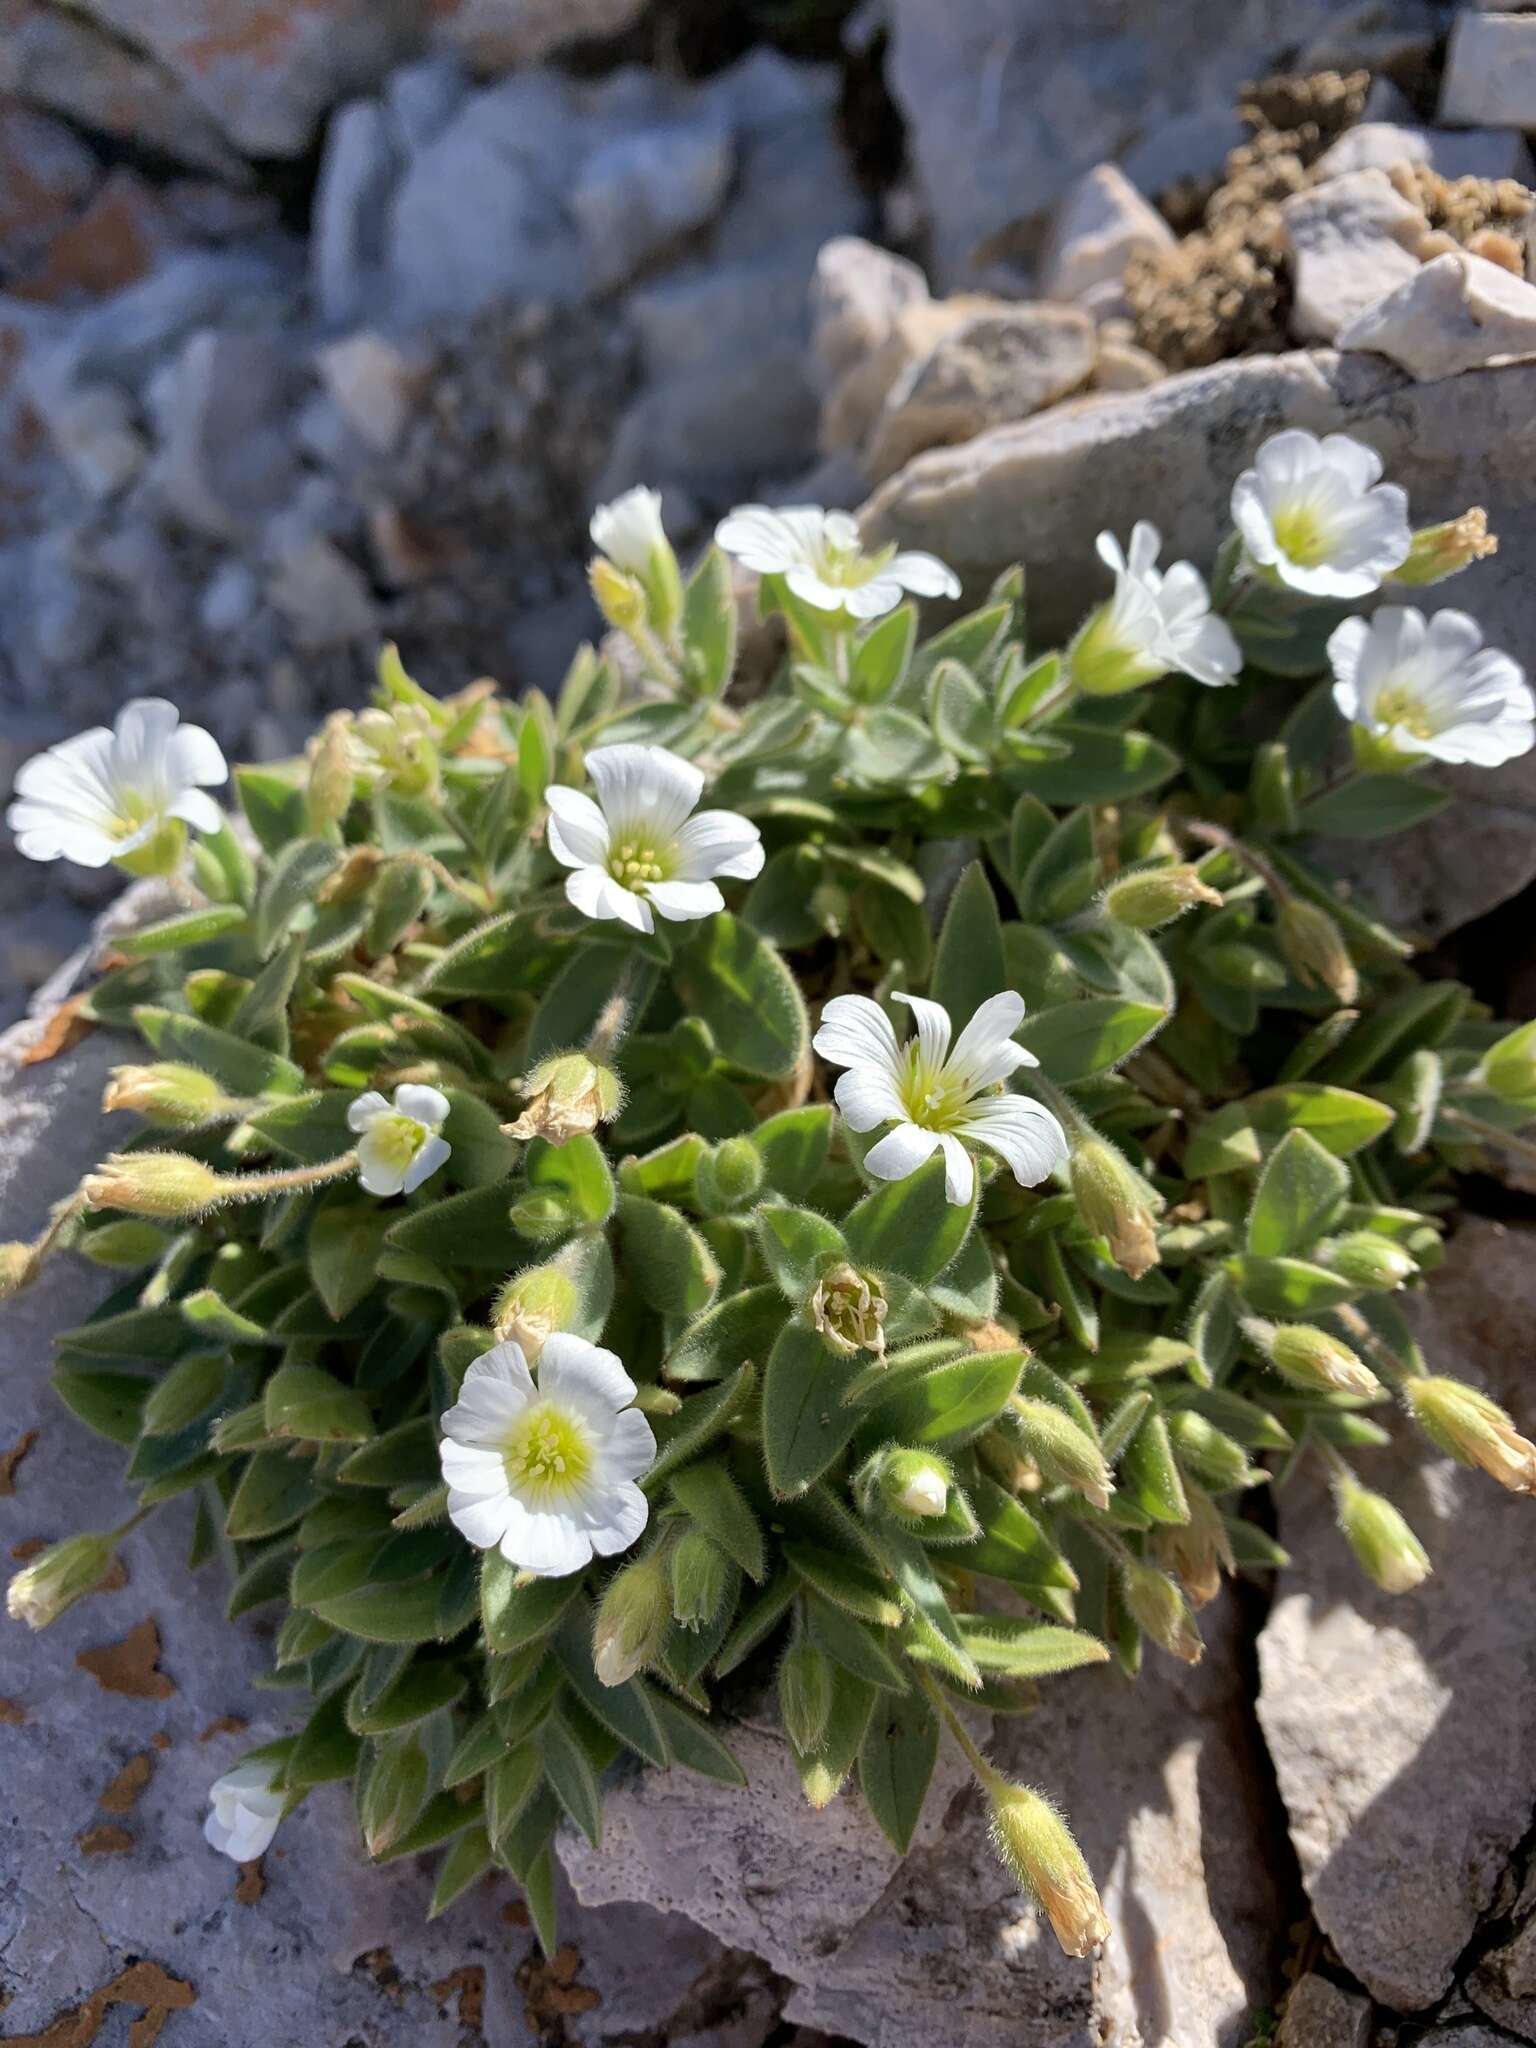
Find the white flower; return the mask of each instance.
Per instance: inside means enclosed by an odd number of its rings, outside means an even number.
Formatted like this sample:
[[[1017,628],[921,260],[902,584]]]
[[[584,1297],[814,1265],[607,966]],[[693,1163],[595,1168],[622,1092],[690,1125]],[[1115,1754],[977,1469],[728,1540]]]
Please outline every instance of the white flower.
[[[845,1068],[833,1092],[849,1128],[864,1133],[887,1121],[895,1125],[866,1155],[865,1165],[878,1179],[900,1180],[913,1172],[942,1147],[948,1200],[967,1203],[975,1181],[972,1161],[963,1140],[986,1145],[1001,1156],[1022,1186],[1035,1185],[1067,1161],[1067,1145],[1057,1118],[1033,1099],[992,1090],[1019,1067],[1039,1063],[1011,1038],[1026,1010],[1021,996],[1005,991],[982,1003],[951,1050],[951,1020],[943,1007],[927,999],[896,995],[915,1012],[918,1035],[901,1048],[885,1012],[866,996],[844,995],[827,1002],[813,1045],[824,1058]]]
[[[614,1353],[568,1333],[549,1335],[540,1354],[537,1384],[517,1343],[503,1342],[470,1363],[456,1405],[443,1414],[440,1454],[451,1520],[470,1543],[481,1549],[498,1548],[509,1564],[538,1576],[563,1576],[633,1546],[645,1528],[649,1504],[636,1482],[652,1465],[657,1450],[651,1428],[632,1403],[637,1389]]]
[[[565,882],[568,901],[590,918],[620,920],[645,934],[655,931],[653,910],[672,922],[693,920],[723,909],[724,900],[713,877],[752,879],[763,869],[764,853],[757,827],[735,813],[715,809],[692,815],[704,787],[704,776],[692,765],[657,745],[619,744],[590,752],[585,763],[598,793],[597,802],[573,788],[552,784],[545,793],[550,812],[548,844],[556,859],[574,871]]]
[[[655,551],[668,546],[661,518],[661,494],[653,489],[638,485],[610,503],[597,507],[588,526],[592,542],[617,568],[642,578],[651,564]]]
[[[1232,683],[1242,666],[1242,651],[1228,624],[1211,612],[1208,588],[1196,567],[1184,560],[1161,572],[1156,565],[1162,539],[1156,526],[1144,520],[1133,525],[1128,555],[1111,532],[1101,532],[1096,543],[1098,555],[1116,575],[1116,595],[1085,628],[1081,641],[1097,636],[1101,659],[1116,652],[1132,680],[1120,682],[1117,688],[1131,688],[1174,670],[1213,687]]]
[[[286,1795],[274,1786],[274,1766],[269,1762],[248,1759],[215,1781],[210,1790],[211,1809],[205,1821],[204,1834],[210,1845],[239,1863],[248,1863],[263,1855],[276,1833],[286,1802]]]
[[[451,1109],[448,1099],[439,1089],[419,1084],[402,1084],[395,1089],[393,1104],[375,1090],[358,1096],[348,1108],[348,1127],[360,1136],[357,1148],[360,1184],[369,1193],[385,1197],[414,1191],[450,1157],[451,1146],[438,1134]]]
[[[857,619],[873,619],[895,608],[905,592],[928,597],[959,597],[962,588],[958,577],[936,557],[922,552],[898,552],[892,544],[869,555],[863,551],[856,520],[849,513],[804,505],[775,510],[757,504],[735,508],[717,527],[715,538],[720,547],[758,574],[781,574],[792,594],[820,611],[845,611]]]
[[[7,820],[23,856],[40,861],[64,858],[95,869],[115,860],[136,873],[166,873],[180,854],[187,824],[202,832],[216,833],[224,822],[217,802],[204,791],[228,780],[227,764],[214,738],[201,727],[181,724],[177,706],[161,698],[130,701],[117,715],[114,728],[94,727],[27,761],[17,775]]]
[[[1416,608],[1383,606],[1369,619],[1347,619],[1329,636],[1328,651],[1335,677],[1333,696],[1339,711],[1355,725],[1390,754],[1433,758],[1448,763],[1494,766],[1528,752],[1536,740],[1536,703],[1519,664],[1499,650],[1482,648],[1481,631],[1473,619],[1458,610],[1443,609],[1428,620]]]
[[[1230,498],[1233,518],[1250,558],[1290,587],[1315,596],[1349,598],[1370,593],[1407,558],[1411,545],[1406,493],[1398,486],[1379,483],[1383,462],[1373,450],[1340,433],[1322,438],[1293,428],[1274,435],[1258,449],[1254,467],[1239,475]]]
[[[906,1476],[896,1496],[896,1505],[907,1515],[914,1518],[935,1518],[945,1515],[948,1502],[948,1486],[944,1474],[935,1466],[930,1464],[915,1470]]]

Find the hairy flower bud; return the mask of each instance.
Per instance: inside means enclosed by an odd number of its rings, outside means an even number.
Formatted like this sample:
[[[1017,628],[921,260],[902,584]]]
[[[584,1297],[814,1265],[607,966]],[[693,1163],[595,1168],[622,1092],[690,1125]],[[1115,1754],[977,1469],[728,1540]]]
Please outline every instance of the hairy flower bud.
[[[729,1586],[729,1563],[718,1544],[700,1528],[688,1528],[673,1546],[669,1560],[673,1616],[681,1626],[694,1631],[707,1626],[717,1618]]]
[[[1486,510],[1474,506],[1456,518],[1414,531],[1408,557],[1387,579],[1394,584],[1421,586],[1433,584],[1460,572],[1474,562],[1493,555],[1498,549],[1498,538],[1489,532]]]
[[[1287,894],[1277,907],[1276,936],[1281,951],[1292,973],[1306,987],[1326,987],[1345,1006],[1354,1004],[1359,997],[1359,975],[1335,919],[1323,908],[1295,894]]]
[[[1432,1441],[1462,1464],[1480,1468],[1509,1490],[1521,1493],[1536,1492],[1536,1446],[1519,1434],[1507,1412],[1481,1391],[1448,1377],[1409,1378],[1402,1389],[1411,1413]]]
[[[344,711],[331,714],[309,749],[309,769],[306,790],[306,812],[311,831],[323,835],[344,820],[352,802],[357,777],[351,735],[352,715]]]
[[[885,1352],[884,1323],[889,1305],[879,1281],[844,1262],[827,1271],[807,1300],[806,1319],[835,1353],[846,1357],[864,1349],[883,1359]]]
[[[1528,1023],[1517,1027],[1496,1043],[1483,1058],[1477,1076],[1484,1086],[1505,1101],[1523,1103],[1536,1097],[1536,1023]]]
[[[1419,1271],[1417,1263],[1403,1245],[1370,1231],[1357,1231],[1318,1248],[1318,1261],[1356,1286],[1376,1290],[1390,1290],[1398,1288]]]
[[[1160,1262],[1154,1227],[1154,1214],[1146,1185],[1112,1145],[1099,1138],[1091,1138],[1078,1145],[1072,1153],[1069,1172],[1072,1193],[1085,1226],[1096,1236],[1107,1238],[1114,1263],[1135,1280]]]
[[[801,1757],[818,1754],[824,1745],[833,1702],[833,1669],[825,1651],[801,1634],[787,1648],[779,1668],[778,1687],[780,1718],[791,1745]]]
[[[179,1153],[145,1151],[112,1155],[81,1183],[87,1205],[93,1208],[113,1208],[154,1219],[191,1220],[219,1202],[226,1191],[222,1177],[198,1160]]]
[[[1335,1484],[1335,1497],[1341,1528],[1359,1564],[1374,1583],[1389,1593],[1400,1594],[1413,1590],[1429,1576],[1432,1568],[1427,1553],[1403,1516],[1390,1500],[1358,1483],[1352,1475],[1341,1473]]]
[[[506,1128],[512,1136],[525,1140],[539,1137],[558,1147],[577,1134],[593,1132],[600,1123],[613,1119],[623,1104],[623,1088],[615,1072],[580,1052],[557,1055],[538,1064],[518,1086],[528,1103],[520,1117]]]
[[[569,1201],[553,1190],[533,1190],[519,1198],[510,1208],[509,1219],[513,1230],[519,1235],[537,1243],[552,1242],[568,1234],[575,1225],[576,1219]]]
[[[179,1062],[161,1062],[147,1065],[125,1065],[114,1068],[103,1095],[102,1108],[108,1112],[124,1110],[140,1114],[153,1124],[171,1128],[195,1128],[219,1117],[237,1114],[239,1106],[213,1077],[192,1065]]]
[[[1112,882],[1103,894],[1103,910],[1112,921],[1131,930],[1148,932],[1165,925],[1198,903],[1220,907],[1224,901],[1220,893],[1203,881],[1193,864],[1176,864],[1163,867],[1131,871]]]
[[[23,1290],[36,1276],[38,1268],[38,1256],[34,1245],[24,1242],[14,1241],[0,1244],[0,1301],[8,1300]]]
[[[988,1785],[992,1808],[990,1834],[996,1853],[1021,1887],[1040,1904],[1064,1953],[1085,1958],[1107,1939],[1110,1931],[1098,1891],[1086,1862],[1064,1819],[1042,1795],[1028,1788],[1000,1780]]]
[[[601,1599],[594,1626],[593,1667],[601,1683],[612,1688],[623,1684],[658,1655],[673,1617],[671,1589],[667,1567],[655,1551],[623,1568],[610,1582]]]
[[[899,1521],[915,1527],[946,1514],[953,1475],[946,1461],[931,1452],[902,1448],[892,1448],[876,1455],[872,1492],[885,1512]]]
[[[1244,1332],[1286,1382],[1306,1392],[1339,1393],[1370,1399],[1380,1393],[1380,1383],[1351,1347],[1316,1326],[1301,1324],[1272,1325],[1251,1318],[1243,1323]]]
[[[1004,1415],[1017,1442],[1033,1460],[1048,1483],[1067,1485],[1101,1511],[1107,1509],[1114,1487],[1111,1472],[1097,1441],[1055,1402],[1017,1394]]]
[[[647,614],[646,593],[638,577],[616,567],[606,559],[598,557],[591,562],[588,573],[593,596],[605,620],[617,631],[630,634],[645,626]]]
[[[548,1337],[569,1328],[579,1305],[578,1289],[570,1276],[554,1264],[529,1267],[509,1277],[495,1300],[492,1313],[493,1326],[499,1340],[517,1342],[530,1364],[536,1362]]]
[[[1202,1489],[1186,1482],[1187,1523],[1159,1527],[1152,1538],[1159,1563],[1180,1581],[1192,1606],[1198,1610],[1211,1602],[1220,1592],[1223,1571],[1231,1575],[1236,1568],[1229,1538],[1219,1510]]]
[[[1122,1570],[1122,1586],[1126,1607],[1142,1631],[1169,1653],[1191,1665],[1199,1663],[1204,1647],[1194,1620],[1178,1587],[1164,1573],[1138,1559],[1127,1557]]]
[[[98,1586],[113,1561],[114,1539],[111,1534],[85,1533],[54,1543],[10,1579],[7,1591],[7,1611],[12,1619],[22,1621],[34,1629],[43,1629]]]
[[[1242,1445],[1195,1409],[1175,1409],[1167,1414],[1166,1425],[1180,1464],[1216,1493],[1247,1487],[1259,1478]]]
[[[735,1135],[722,1141],[700,1159],[696,1176],[698,1196],[708,1214],[726,1214],[744,1207],[752,1201],[762,1187],[765,1169],[762,1153],[750,1138]]]

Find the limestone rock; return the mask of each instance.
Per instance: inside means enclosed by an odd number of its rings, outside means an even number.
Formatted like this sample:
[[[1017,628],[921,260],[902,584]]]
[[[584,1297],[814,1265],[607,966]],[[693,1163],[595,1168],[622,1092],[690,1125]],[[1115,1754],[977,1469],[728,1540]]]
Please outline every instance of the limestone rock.
[[[1467,1993],[1475,2005],[1491,2019],[1526,2040],[1536,2040],[1536,1888],[1529,1880],[1514,1915],[1515,1929],[1509,1939],[1483,1956],[1467,1979]]]
[[[1092,319],[1078,308],[1042,302],[1003,309],[972,318],[942,341],[893,386],[874,425],[865,455],[866,472],[878,483],[923,449],[966,441],[987,428],[1029,416],[1084,385],[1093,367],[1098,348]]]
[[[1132,185],[1147,198],[1153,199],[1186,180],[1219,180],[1229,153],[1248,139],[1248,132],[1232,108],[1215,107],[1172,117],[1141,138],[1121,159],[1121,169]]]
[[[1120,285],[1130,258],[1139,255],[1155,256],[1175,246],[1172,230],[1114,164],[1097,165],[1066,196],[1054,217],[1041,264],[1041,292],[1048,299],[1078,301],[1095,286]]]
[[[1509,177],[1529,184],[1534,170],[1525,137],[1516,129],[1465,130],[1429,129],[1388,120],[1368,120],[1346,130],[1313,167],[1317,183],[1365,168],[1389,169],[1394,163],[1409,162],[1426,164],[1447,178],[1475,177],[1495,180]]]
[[[617,36],[632,25],[644,10],[645,0],[445,0],[433,9],[435,37],[464,54],[481,72],[494,72],[541,63],[559,49],[576,42]]]
[[[1144,389],[1164,379],[1169,373],[1158,358],[1133,343],[1116,340],[1101,340],[1090,381],[1094,391],[1124,392]]]
[[[1350,321],[1418,274],[1417,245],[1429,228],[1424,214],[1396,191],[1382,169],[1370,168],[1350,172],[1285,200],[1281,210],[1294,278],[1293,334],[1299,340],[1332,340]]]
[[[1464,7],[1457,15],[1451,34],[1439,107],[1440,119],[1449,125],[1536,129],[1536,18],[1511,12],[1484,12]]]
[[[341,107],[329,122],[312,211],[309,253],[310,291],[321,320],[337,327],[359,318],[364,311],[385,259],[388,206],[400,169],[400,156],[384,111],[375,101],[359,100]]]
[[[1503,543],[1500,554],[1470,571],[1453,599],[1477,615],[1491,643],[1520,650],[1536,631],[1526,563],[1536,545],[1536,514],[1528,484],[1536,465],[1536,369],[1520,364],[1424,388],[1364,354],[1299,353],[1241,360],[1170,377],[1147,390],[1057,409],[918,458],[875,492],[860,516],[868,540],[934,551],[960,574],[974,600],[1009,562],[1023,560],[1032,572],[1032,631],[1046,637],[1067,634],[1106,591],[1093,540],[1106,523],[1154,516],[1165,536],[1165,556],[1209,563],[1227,528],[1230,487],[1262,439],[1284,426],[1352,433],[1379,449],[1388,475],[1407,487],[1416,520],[1433,520],[1482,503]],[[1430,940],[1485,912],[1536,879],[1536,756],[1491,771],[1451,770],[1444,779],[1459,799],[1428,824],[1378,845],[1338,847],[1365,898],[1390,922]]]
[[[0,268],[14,272],[27,269],[91,194],[101,174],[95,154],[67,127],[11,99],[0,99]]]
[[[285,430],[284,414],[291,390],[292,367],[281,345],[269,335],[234,333],[208,329],[191,336],[177,365],[175,404],[168,434],[155,460],[155,480],[164,503],[192,530],[223,541],[241,538],[284,500],[296,478],[296,456]]]
[[[41,410],[55,448],[76,483],[93,500],[105,500],[117,495],[133,481],[145,463],[149,451],[136,423],[131,402],[118,386],[95,382],[53,394]]]
[[[94,191],[79,214],[59,230],[39,259],[13,286],[17,296],[38,303],[68,305],[111,296],[148,276],[175,237],[160,201],[149,185],[126,167],[117,165]]]
[[[720,123],[707,118],[659,123],[622,136],[596,151],[584,164],[569,197],[586,256],[590,285],[601,292],[624,284],[673,243],[711,221],[723,203],[735,156],[729,132]]]
[[[1324,1977],[1311,1972],[1297,1982],[1287,1998],[1275,2048],[1371,2048],[1371,2001],[1343,1990]]]
[[[1361,312],[1337,333],[1341,349],[1368,349],[1387,356],[1421,382],[1450,377],[1467,370],[1536,356],[1536,286],[1479,256],[1461,251],[1442,255],[1419,268],[1389,296]]]
[[[820,384],[827,389],[886,344],[901,313],[910,306],[929,303],[927,280],[919,266],[853,234],[827,240],[818,253],[810,287],[813,353]]]
[[[422,391],[423,371],[399,346],[380,334],[362,331],[325,347],[316,361],[325,386],[349,427],[372,452],[385,455],[398,444]]]
[[[1314,1912],[1345,1966],[1381,2003],[1416,2012],[1442,1997],[1481,1914],[1487,1909],[1536,1806],[1536,1590],[1529,1571],[1530,1504],[1430,1451],[1405,1425],[1390,1448],[1359,1457],[1361,1475],[1399,1504],[1430,1553],[1436,1573],[1418,1592],[1394,1599],[1365,1583],[1331,1521],[1326,1483],[1310,1462],[1279,1496],[1281,1540],[1293,1556],[1260,1641],[1260,1717]],[[1529,1431],[1536,1423],[1528,1371],[1528,1333],[1536,1302],[1536,1238],[1527,1232],[1469,1219],[1451,1242],[1445,1266],[1408,1308],[1430,1367],[1483,1385]]]

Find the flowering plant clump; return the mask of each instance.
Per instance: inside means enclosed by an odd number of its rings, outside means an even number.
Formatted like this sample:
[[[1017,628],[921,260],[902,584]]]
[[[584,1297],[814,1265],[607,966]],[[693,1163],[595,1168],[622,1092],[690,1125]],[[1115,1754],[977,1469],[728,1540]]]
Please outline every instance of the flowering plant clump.
[[[1331,889],[1307,852],[1313,835],[1379,836],[1437,809],[1437,762],[1496,764],[1533,744],[1531,691],[1462,612],[1342,606],[1396,582],[1418,590],[1490,549],[1475,511],[1419,533],[1368,449],[1288,432],[1256,450],[1211,574],[1160,557],[1152,526],[1099,544],[1115,585],[1063,649],[1032,645],[1020,571],[924,639],[909,592],[954,599],[957,579],[931,556],[866,552],[846,515],[743,507],[685,577],[647,491],[599,512],[592,583],[614,637],[579,653],[556,697],[429,696],[386,649],[373,708],[332,717],[304,760],[236,771],[237,822],[216,807],[218,747],[153,702],[24,770],[13,818],[24,851],[163,873],[184,896],[178,915],[125,937],[87,1012],[144,1040],[106,1097],[142,1124],[26,1242],[0,1249],[7,1293],[67,1246],[123,1276],[97,1316],[59,1339],[56,1391],[76,1417],[125,1447],[142,1517],[182,1492],[198,1500],[193,1560],[232,1568],[231,1616],[275,1605],[274,1681],[305,1695],[292,1732],[213,1785],[208,1840],[237,1859],[258,1855],[310,1786],[348,1778],[373,1857],[444,1848],[434,1911],[495,1865],[514,1872],[552,1940],[552,1837],[563,1816],[598,1840],[604,1772],[621,1754],[737,1782],[730,1721],[771,1686],[789,1751],[814,1808],[853,1781],[898,1850],[911,1840],[941,1737],[958,1743],[989,1802],[993,1843],[1075,1955],[1107,1932],[1093,1877],[1047,1787],[1005,1781],[956,1710],[1025,1711],[1040,1679],[1093,1662],[1202,1654],[1197,1614],[1229,1574],[1282,1562],[1261,1511],[1265,1484],[1299,1456],[1323,1461],[1346,1544],[1378,1586],[1409,1596],[1433,1561],[1397,1507],[1362,1484],[1350,1456],[1403,1427],[1518,1493],[1536,1491],[1536,1453],[1499,1407],[1421,1357],[1400,1301],[1437,1262],[1456,1170],[1521,1146],[1536,1105],[1536,1025],[1506,1031],[1458,986],[1415,979],[1404,942]],[[12,1582],[11,1613],[40,1627],[97,1586],[124,1530],[75,1535]],[[774,674],[738,689],[735,553],[785,648]]]

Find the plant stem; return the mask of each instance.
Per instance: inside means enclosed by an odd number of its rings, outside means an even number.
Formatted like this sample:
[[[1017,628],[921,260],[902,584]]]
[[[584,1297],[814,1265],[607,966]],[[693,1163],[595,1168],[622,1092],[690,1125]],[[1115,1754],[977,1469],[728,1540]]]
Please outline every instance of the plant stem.
[[[328,1161],[309,1166],[278,1170],[262,1174],[257,1173],[224,1177],[220,1200],[253,1200],[321,1185],[344,1177],[357,1169],[358,1157],[355,1149]]]
[[[939,1687],[919,1665],[911,1664],[911,1668],[927,1698],[984,1789],[991,1791],[1005,1786],[1006,1782],[983,1755],[958,1718]]]
[[[1459,1108],[1447,1105],[1442,1112],[1446,1119],[1461,1126],[1487,1144],[1503,1149],[1516,1158],[1536,1165],[1536,1142],[1512,1132],[1507,1132]]]

